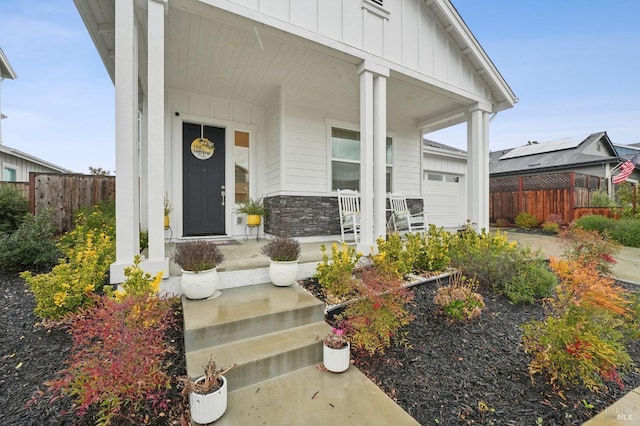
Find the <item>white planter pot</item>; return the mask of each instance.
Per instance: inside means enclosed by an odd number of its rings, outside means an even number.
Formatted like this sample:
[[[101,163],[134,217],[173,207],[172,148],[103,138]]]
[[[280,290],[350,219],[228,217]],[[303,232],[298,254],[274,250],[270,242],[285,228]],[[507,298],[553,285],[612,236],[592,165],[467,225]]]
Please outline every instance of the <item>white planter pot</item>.
[[[196,272],[182,270],[181,285],[182,293],[189,299],[203,299],[208,298],[214,295],[218,287],[219,278],[218,277],[217,268]]]
[[[225,413],[227,406],[227,382],[225,376],[219,376],[223,382],[222,386],[214,392],[204,395],[193,392],[189,392],[189,401],[191,420],[200,424],[205,424],[213,422],[220,418]],[[196,381],[198,382],[204,380],[204,376]]]
[[[271,261],[269,271],[270,278],[273,284],[277,286],[289,286],[295,283],[299,269],[298,260],[293,261]]]
[[[325,368],[329,371],[338,373],[346,371],[349,367],[350,363],[350,344],[343,348],[339,349],[334,349],[327,346],[323,344],[323,363]]]

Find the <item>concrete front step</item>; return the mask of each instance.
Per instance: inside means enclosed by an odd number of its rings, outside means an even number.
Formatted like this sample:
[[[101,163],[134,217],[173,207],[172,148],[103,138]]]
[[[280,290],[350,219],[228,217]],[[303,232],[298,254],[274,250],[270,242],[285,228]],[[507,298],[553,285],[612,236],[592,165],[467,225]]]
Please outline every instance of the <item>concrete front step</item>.
[[[202,375],[203,367],[212,356],[219,368],[237,363],[237,367],[227,373],[228,385],[231,391],[279,376],[308,366],[317,364],[322,362],[322,343],[316,340],[316,336],[324,336],[329,332],[330,326],[322,321],[285,330],[215,346],[192,352],[186,354],[187,373],[190,377],[195,378]]]
[[[256,285],[222,290],[222,296],[208,300],[188,300],[183,298],[184,335],[186,353],[192,352],[214,346],[289,329],[312,323],[324,321],[324,304],[313,296],[296,286],[280,288],[269,284]]]
[[[346,372],[338,374],[320,371],[313,365],[273,379],[251,385],[229,393],[227,412],[214,424],[218,426],[235,425],[294,425],[317,426],[350,424],[357,425],[420,425],[416,421],[355,367],[351,366]]]

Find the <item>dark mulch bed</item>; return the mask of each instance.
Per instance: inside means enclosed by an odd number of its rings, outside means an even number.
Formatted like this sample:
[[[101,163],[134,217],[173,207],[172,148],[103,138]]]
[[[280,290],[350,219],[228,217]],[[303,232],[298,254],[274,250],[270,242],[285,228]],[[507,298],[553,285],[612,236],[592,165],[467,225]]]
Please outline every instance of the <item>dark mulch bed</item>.
[[[59,400],[52,404],[42,398],[30,402],[39,390],[45,390],[43,383],[55,377],[55,373],[65,367],[64,362],[71,346],[71,338],[67,332],[57,327],[44,327],[39,324],[39,319],[32,313],[36,302],[21,278],[14,274],[0,272],[0,346],[0,425],[51,425],[94,424],[88,418],[80,423],[75,415],[64,412],[70,408],[70,400]],[[175,384],[167,396],[171,401],[171,412],[164,417],[154,419],[156,413],[150,413],[150,424],[161,425],[180,424],[180,417],[184,411],[184,401],[180,394],[180,389]],[[168,357],[172,365],[168,373],[176,377],[186,374],[181,322],[180,329],[172,330],[170,336],[176,347],[176,352]]]
[[[506,298],[483,291],[486,307],[480,318],[466,324],[453,324],[439,314],[433,301],[438,285],[432,282],[414,287],[415,299],[411,309],[416,318],[407,329],[410,348],[394,345],[383,357],[371,357],[361,354],[355,354],[357,366],[421,424],[455,425],[459,424],[534,425],[541,419],[544,425],[579,425],[602,410],[632,389],[640,385],[640,370],[636,369],[623,377],[625,388],[621,390],[616,384],[611,384],[607,393],[595,394],[583,389],[564,390],[565,400],[555,394],[543,376],[536,376],[534,384],[528,374],[529,356],[525,354],[521,345],[521,332],[517,326],[533,318],[542,318],[544,314],[541,304],[513,306]],[[629,346],[630,355],[640,366],[640,342],[636,341]],[[314,280],[306,280],[302,285],[314,293],[317,289]]]
[[[531,318],[542,318],[543,311],[540,305],[514,306],[500,296],[484,295],[487,308],[479,319],[467,324],[451,324],[439,315],[432,301],[436,290],[436,283],[414,286],[416,297],[411,308],[416,318],[408,328],[408,339],[413,347],[394,346],[382,357],[357,356],[357,366],[422,424],[454,425],[459,424],[532,425],[540,418],[544,424],[563,425],[577,425],[592,417],[630,390],[640,385],[640,371],[636,369],[624,377],[625,389],[621,390],[612,384],[606,393],[594,394],[584,390],[566,390],[564,400],[556,395],[541,376],[533,384],[527,372],[528,356],[521,351],[519,325]],[[49,425],[72,424],[77,421],[71,414],[63,414],[70,401],[60,400],[51,405],[42,399],[33,404],[26,406],[38,389],[43,389],[42,383],[52,378],[62,368],[71,344],[68,334],[60,329],[47,329],[38,325],[38,319],[33,315],[34,300],[21,279],[14,274],[0,273],[0,319],[2,330],[0,337],[0,425]],[[172,411],[169,416],[151,421],[158,425],[179,424],[185,401],[179,396],[179,388],[175,385],[169,396],[172,401]],[[170,357],[173,363],[170,374],[180,377],[186,370],[182,342],[182,330],[175,330],[172,336],[178,351]],[[633,342],[629,348],[631,356],[640,365],[640,342]]]

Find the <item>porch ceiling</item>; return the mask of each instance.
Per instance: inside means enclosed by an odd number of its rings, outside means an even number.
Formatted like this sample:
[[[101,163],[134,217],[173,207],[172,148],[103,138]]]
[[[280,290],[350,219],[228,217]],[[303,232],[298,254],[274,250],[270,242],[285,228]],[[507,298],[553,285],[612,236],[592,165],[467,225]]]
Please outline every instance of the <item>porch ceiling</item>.
[[[310,101],[328,99],[359,107],[359,82],[357,67],[361,59],[313,42],[191,0],[172,0],[169,4],[166,26],[165,80],[168,88],[266,106],[276,89],[281,86],[302,95]],[[387,103],[388,119],[412,120],[416,124],[437,117],[446,117],[464,106],[461,100],[448,97],[439,90],[405,76],[396,79],[392,73],[387,85]],[[114,0],[74,0],[113,80],[115,67],[114,60]],[[146,64],[140,62],[142,90],[146,91]],[[146,35],[146,19],[141,13],[138,17],[142,23],[142,33]],[[139,5],[143,8],[146,2],[139,1]],[[147,49],[143,40],[141,50]],[[140,57],[146,57],[146,52],[141,52]]]

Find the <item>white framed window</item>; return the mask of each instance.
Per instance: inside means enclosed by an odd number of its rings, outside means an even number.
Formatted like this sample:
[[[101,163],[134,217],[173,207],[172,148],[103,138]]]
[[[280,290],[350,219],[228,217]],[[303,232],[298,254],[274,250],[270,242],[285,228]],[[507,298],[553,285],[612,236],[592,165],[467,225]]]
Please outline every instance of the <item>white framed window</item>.
[[[17,182],[18,170],[17,166],[12,165],[8,164],[4,164],[3,167],[3,181],[13,182]]]
[[[360,190],[360,132],[353,130],[335,127],[331,127],[331,187],[332,191],[339,189],[347,189]],[[392,137],[386,137],[386,192],[391,192],[391,183],[393,159],[392,141]]]

